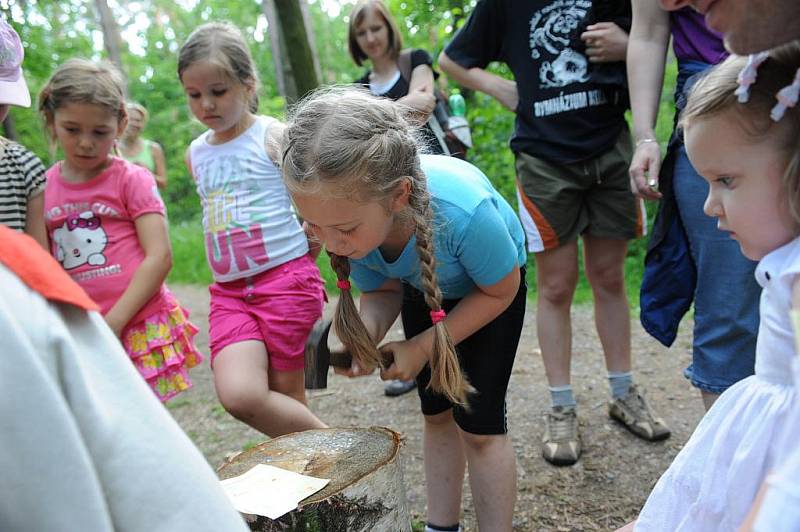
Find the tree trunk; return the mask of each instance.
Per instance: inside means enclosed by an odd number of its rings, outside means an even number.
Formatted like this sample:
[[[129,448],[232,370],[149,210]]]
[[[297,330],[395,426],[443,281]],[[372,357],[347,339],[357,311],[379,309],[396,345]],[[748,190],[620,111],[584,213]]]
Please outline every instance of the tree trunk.
[[[288,82],[286,99],[288,103],[292,103],[317,87],[319,83],[311,46],[307,32],[302,9],[300,5],[301,0],[274,0],[276,14],[277,12],[279,38],[285,45],[285,56],[288,60],[288,65],[290,69],[296,91],[294,95],[288,93]],[[286,67],[283,67],[282,71],[286,72]],[[265,3],[273,0],[265,0]]]
[[[271,532],[319,531],[330,532],[411,532],[400,454],[400,435],[381,426],[366,429],[323,429],[294,433],[265,442],[226,461],[217,471],[221,480],[240,475],[260,463],[271,465],[302,474],[332,480],[324,489],[300,502],[297,509],[275,520],[260,516],[245,515],[252,531]]]
[[[292,69],[287,54],[287,47],[276,9],[275,0],[262,0],[262,9],[268,21],[269,35],[273,58],[275,66],[279,94],[288,101],[293,102],[299,99]],[[319,62],[316,52],[316,46],[313,31],[307,32],[315,72],[317,79],[321,78]],[[305,28],[312,28],[306,0],[300,0],[299,4],[302,12]]]
[[[99,14],[100,22],[104,38],[104,45],[110,59],[117,67],[124,76],[127,77],[123,67],[121,56],[121,46],[122,40],[115,20],[106,0],[94,0]]]

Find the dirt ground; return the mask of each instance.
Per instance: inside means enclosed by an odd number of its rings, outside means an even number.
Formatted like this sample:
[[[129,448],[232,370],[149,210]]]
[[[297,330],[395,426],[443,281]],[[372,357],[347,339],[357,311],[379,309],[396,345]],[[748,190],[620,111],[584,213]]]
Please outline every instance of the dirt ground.
[[[687,318],[672,349],[665,349],[643,331],[636,318],[632,320],[635,381],[645,386],[651,404],[672,428],[672,437],[663,442],[653,443],[642,441],[608,418],[606,408],[608,389],[601,347],[593,325],[592,306],[586,305],[573,308],[573,386],[577,397],[584,449],[582,459],[574,466],[556,468],[541,459],[540,442],[543,431],[542,414],[550,403],[535,331],[535,305],[529,304],[523,333],[508,393],[508,423],[517,457],[518,493],[514,519],[514,531],[579,531],[612,530],[635,518],[653,485],[691,434],[703,411],[699,395],[680,374],[690,360],[691,324]],[[328,390],[309,392],[310,407],[329,426],[384,425],[403,434],[405,475],[412,518],[425,519],[425,500],[421,433],[422,421],[416,392],[397,398],[384,397],[381,382],[377,377],[351,379],[330,375]],[[208,363],[192,370],[193,389],[170,402],[168,409],[214,467],[220,465],[226,457],[268,439],[228,415],[217,400]],[[208,291],[202,286],[171,286],[183,305],[192,311],[192,321],[200,327],[199,344],[202,351],[207,352]],[[465,532],[478,530],[468,488],[465,482],[462,522]],[[391,334],[401,337],[398,325]]]

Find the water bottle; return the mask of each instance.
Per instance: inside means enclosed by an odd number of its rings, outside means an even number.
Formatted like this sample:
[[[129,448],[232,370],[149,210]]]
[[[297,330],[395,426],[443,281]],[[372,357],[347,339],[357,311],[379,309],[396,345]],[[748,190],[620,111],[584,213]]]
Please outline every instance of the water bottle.
[[[458,116],[462,117],[465,116],[466,106],[465,101],[463,97],[460,93],[454,92],[449,96],[449,102],[450,112],[452,116]]]
[[[449,98],[450,116],[448,120],[448,126],[450,130],[466,148],[472,148],[472,141],[470,128],[467,120],[465,116],[466,106],[463,96],[457,92],[453,92]]]

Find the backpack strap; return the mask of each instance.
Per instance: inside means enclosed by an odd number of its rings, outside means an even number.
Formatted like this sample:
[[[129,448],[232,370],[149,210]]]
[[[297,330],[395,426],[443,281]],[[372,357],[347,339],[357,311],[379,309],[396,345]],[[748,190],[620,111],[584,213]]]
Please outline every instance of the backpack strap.
[[[412,49],[407,49],[400,52],[397,61],[398,67],[402,78],[410,85],[411,77],[411,57]]]

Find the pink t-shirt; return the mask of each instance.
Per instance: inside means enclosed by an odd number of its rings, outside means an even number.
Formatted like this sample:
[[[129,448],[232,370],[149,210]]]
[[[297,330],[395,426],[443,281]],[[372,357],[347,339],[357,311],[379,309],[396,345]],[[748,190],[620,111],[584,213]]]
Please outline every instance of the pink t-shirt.
[[[144,252],[139,242],[134,221],[139,216],[150,213],[164,214],[165,209],[153,177],[148,170],[115,157],[110,166],[88,182],[74,183],[66,181],[61,174],[61,164],[57,163],[48,170],[45,194],[45,218],[51,245],[51,252],[75,281],[82,286],[92,299],[100,305],[103,314],[107,313],[121,296],[144,258]],[[165,303],[166,290],[163,284],[159,290],[128,323],[134,323],[160,310]]]

